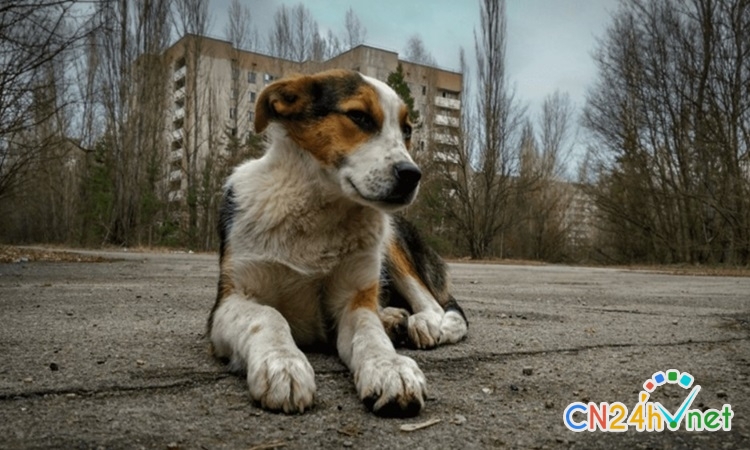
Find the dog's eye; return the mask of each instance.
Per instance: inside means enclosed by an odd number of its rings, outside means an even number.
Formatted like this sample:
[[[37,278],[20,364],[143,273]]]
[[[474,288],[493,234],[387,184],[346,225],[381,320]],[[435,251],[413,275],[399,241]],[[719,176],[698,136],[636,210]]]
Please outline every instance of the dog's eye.
[[[364,131],[374,131],[377,127],[377,126],[374,120],[370,115],[363,111],[357,110],[346,111],[345,115],[353,122]]]
[[[404,124],[402,128],[402,132],[403,134],[404,140],[408,140],[411,139],[412,135],[412,127],[408,124]]]

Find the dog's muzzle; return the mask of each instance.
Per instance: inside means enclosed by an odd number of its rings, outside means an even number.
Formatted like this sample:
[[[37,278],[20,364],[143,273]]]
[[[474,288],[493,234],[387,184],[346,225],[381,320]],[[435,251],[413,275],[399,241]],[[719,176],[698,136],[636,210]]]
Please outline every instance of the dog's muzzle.
[[[395,181],[394,187],[385,200],[390,203],[405,204],[412,201],[422,175],[420,169],[414,164],[408,161],[402,161],[393,165],[393,174]]]

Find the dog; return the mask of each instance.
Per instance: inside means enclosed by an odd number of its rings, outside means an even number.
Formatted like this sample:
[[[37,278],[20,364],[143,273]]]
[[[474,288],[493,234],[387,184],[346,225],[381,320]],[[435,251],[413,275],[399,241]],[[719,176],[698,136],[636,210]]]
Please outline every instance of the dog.
[[[277,81],[265,88],[256,101],[255,130],[266,134],[268,143],[263,157],[240,164],[226,180],[219,219],[220,269],[217,298],[208,320],[208,333],[215,356],[229,362],[230,370],[246,374],[251,397],[265,409],[299,414],[313,406],[316,387],[313,369],[300,348],[334,344],[340,358],[352,372],[358,395],[375,414],[389,416],[415,416],[423,407],[426,394],[426,378],[413,359],[396,353],[394,343],[426,349],[463,340],[469,329],[465,314],[450,293],[445,263],[422,242],[413,226],[394,213],[413,202],[422,174],[408,153],[412,131],[405,104],[387,84],[353,71],[335,70],[312,75],[299,75]]]

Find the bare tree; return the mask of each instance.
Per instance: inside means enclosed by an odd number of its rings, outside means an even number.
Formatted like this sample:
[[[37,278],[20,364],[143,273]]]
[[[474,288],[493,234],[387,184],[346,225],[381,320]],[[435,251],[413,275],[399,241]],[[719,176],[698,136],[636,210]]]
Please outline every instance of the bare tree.
[[[539,121],[537,134],[530,120],[527,120],[523,128],[519,150],[520,165],[515,183],[517,187],[514,216],[518,219],[512,240],[508,245],[513,256],[528,259],[559,261],[569,255],[569,229],[572,225],[569,214],[574,188],[565,179],[565,169],[571,153],[573,140],[572,129],[573,109],[568,96],[555,91],[545,99]]]
[[[114,199],[108,241],[124,245],[140,244],[145,236],[153,231],[150,227],[157,212],[158,199],[152,196],[160,190],[158,185],[163,178],[162,160],[164,140],[164,110],[166,103],[166,87],[164,82],[166,71],[161,62],[161,54],[168,44],[171,31],[168,25],[169,2],[133,2],[129,0],[97,4],[97,19],[104,25],[97,36],[98,61],[98,88],[106,118],[106,145],[111,153],[114,172]]]
[[[479,91],[474,108],[464,106],[460,130],[455,136],[437,139],[444,160],[442,176],[446,188],[441,191],[447,217],[460,236],[467,251],[472,258],[482,258],[495,254],[504,255],[502,245],[504,232],[509,229],[512,222],[509,213],[509,207],[514,188],[513,177],[518,171],[517,141],[523,118],[523,109],[518,106],[509,88],[505,68],[506,28],[505,1],[483,0],[481,4],[480,29],[475,33],[476,71],[476,86]],[[471,98],[469,86],[463,88],[464,98]],[[465,74],[464,80],[468,80],[465,61],[462,56],[462,70]],[[499,250],[495,246],[496,240],[500,245]]]
[[[201,242],[200,217],[200,202],[202,181],[201,155],[217,150],[209,147],[214,141],[212,136],[206,134],[206,122],[212,119],[207,114],[213,93],[205,87],[210,87],[210,68],[201,60],[205,50],[203,37],[208,33],[212,19],[208,9],[209,4],[208,0],[174,0],[175,4],[173,15],[178,35],[183,36],[191,35],[185,42],[185,59],[187,71],[185,115],[182,127],[183,150],[185,155],[183,171],[186,183],[186,194],[185,205],[187,209],[186,244],[196,246]]]
[[[292,22],[291,13],[288,7],[283,3],[275,13],[273,26],[268,35],[268,52],[272,55],[280,58],[292,60],[293,52],[292,45],[293,39]]]
[[[239,0],[232,0],[227,12],[227,21],[225,27],[225,37],[232,44],[235,49],[254,50],[258,39],[257,32],[253,25],[250,10],[246,5],[241,4]]]
[[[433,66],[437,65],[436,60],[426,47],[421,37],[417,34],[410,37],[407,43],[404,55],[404,59],[415,63]]]
[[[283,4],[276,10],[273,26],[269,33],[269,52],[274,56],[298,62],[311,60],[316,52],[316,45],[319,54],[321,47],[318,25],[308,8],[301,3],[289,8]]]
[[[592,144],[587,169],[590,191],[601,214],[602,253],[615,260],[704,263],[717,262],[747,264],[750,260],[750,181],[748,177],[750,138],[750,97],[746,94],[750,79],[750,26],[750,2],[725,0],[655,1],[628,0],[622,3],[596,53],[599,73],[596,85],[589,90],[583,123],[591,134]]]
[[[343,39],[344,43],[344,48],[349,49],[353,48],[365,42],[367,35],[367,30],[361,22],[359,18],[351,7],[347,11],[345,17],[345,30]]]
[[[90,30],[89,17],[76,11],[73,0],[33,0],[13,1],[4,1],[0,7],[0,96],[0,199],[9,194],[23,180],[28,168],[41,156],[39,150],[45,145],[50,144],[49,138],[60,139],[59,133],[40,140],[38,136],[30,140],[29,135],[38,126],[54,118],[70,101],[60,96],[43,108],[39,108],[37,101],[39,92],[58,92],[64,80],[65,67],[58,64],[65,52],[73,51],[85,43],[85,38]],[[64,71],[50,78],[49,67],[55,64]]]

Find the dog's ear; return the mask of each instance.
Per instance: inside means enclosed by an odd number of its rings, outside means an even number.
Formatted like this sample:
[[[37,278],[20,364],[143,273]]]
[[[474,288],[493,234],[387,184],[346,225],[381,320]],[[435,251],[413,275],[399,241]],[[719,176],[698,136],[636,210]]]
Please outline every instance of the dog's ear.
[[[310,93],[312,81],[310,77],[300,76],[275,82],[263,90],[256,103],[255,124],[255,130],[258,134],[263,131],[271,121],[276,120],[289,119],[295,117],[301,117],[305,112],[312,101]]]

